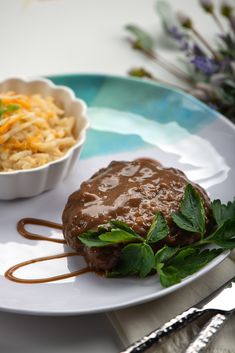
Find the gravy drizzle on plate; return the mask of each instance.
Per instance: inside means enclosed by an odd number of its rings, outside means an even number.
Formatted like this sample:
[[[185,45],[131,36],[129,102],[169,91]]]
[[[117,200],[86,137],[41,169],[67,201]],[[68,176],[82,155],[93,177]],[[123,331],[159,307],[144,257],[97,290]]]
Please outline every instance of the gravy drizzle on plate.
[[[13,274],[18,269],[35,263],[47,261],[56,259],[82,255],[77,252],[65,252],[65,253],[54,255],[37,258],[22,262],[15,265],[8,269],[5,273],[5,277],[10,280],[15,282],[28,284],[45,283],[64,279],[72,277],[81,275],[89,272],[93,272],[92,268],[86,267],[79,270],[55,276],[37,279],[26,279],[17,277]],[[51,228],[63,230],[62,224],[57,223],[45,220],[32,218],[23,218],[18,222],[17,227],[19,234],[28,239],[33,240],[37,240],[54,242],[64,244],[67,242],[63,239],[49,237],[30,232],[25,229],[25,225],[29,224],[43,226]]]

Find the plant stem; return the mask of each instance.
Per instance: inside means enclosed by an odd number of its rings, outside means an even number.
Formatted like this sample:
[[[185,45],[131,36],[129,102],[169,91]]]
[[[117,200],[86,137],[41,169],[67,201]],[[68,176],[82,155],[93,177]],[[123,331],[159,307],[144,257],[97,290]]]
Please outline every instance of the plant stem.
[[[153,52],[154,51],[149,51],[142,48],[136,48],[139,50],[145,55],[159,65],[165,70],[169,72],[173,75],[177,77],[179,79],[184,81],[189,84],[190,84],[194,83],[193,79],[186,73],[182,70],[164,58],[159,56],[160,55]],[[130,42],[133,48],[135,48],[135,43],[131,40],[129,39]]]
[[[164,58],[160,56],[159,57],[159,53],[157,57],[158,62],[162,65],[169,71],[173,69],[179,75],[181,75],[181,79],[185,80],[186,82],[190,84],[194,83],[193,79],[185,72],[178,67],[174,64],[168,61]]]
[[[175,67],[166,61],[160,60],[161,59],[156,57],[151,59],[155,62],[165,70],[167,71],[178,78],[179,79],[186,82],[186,83],[191,84],[193,83],[193,80],[189,77],[186,76],[179,71],[175,69]]]
[[[192,78],[180,69],[171,63],[169,62],[164,58],[159,56],[152,52],[149,52],[143,51],[143,53],[153,60],[156,63],[160,66],[165,70],[169,72],[173,75],[177,77],[179,79],[184,81],[189,84],[192,84],[193,82]]]
[[[213,18],[218,27],[223,34],[225,34],[225,31],[223,26],[220,20],[219,19],[219,18],[213,11],[212,16]]]
[[[199,32],[193,27],[191,29],[195,36],[203,43],[205,47],[209,50],[216,60],[218,60],[219,59],[217,54],[216,53],[211,47],[209,44]]]

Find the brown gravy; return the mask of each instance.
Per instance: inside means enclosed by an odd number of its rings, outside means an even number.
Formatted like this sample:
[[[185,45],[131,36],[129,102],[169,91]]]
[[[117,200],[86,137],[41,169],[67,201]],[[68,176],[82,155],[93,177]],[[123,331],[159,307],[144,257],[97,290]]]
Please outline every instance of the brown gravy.
[[[24,237],[31,240],[41,240],[59,243],[66,244],[66,242],[64,239],[54,238],[43,236],[33,233],[30,232],[25,229],[25,225],[29,224],[43,226],[51,228],[58,229],[62,230],[63,228],[62,224],[57,223],[46,220],[39,219],[33,218],[23,218],[18,222],[17,227],[18,232]]]
[[[75,253],[64,253],[56,255],[42,257],[22,262],[13,266],[5,272],[5,277],[15,282],[22,283],[32,284],[41,283],[45,283],[68,278],[80,275],[88,272],[92,272],[92,270],[88,267],[83,268],[80,270],[55,276],[37,279],[25,279],[19,278],[14,275],[14,272],[18,269],[26,266],[31,264],[46,261],[61,258],[73,256],[77,256],[79,254]]]
[[[178,169],[163,167],[159,162],[146,158],[140,158],[133,161],[113,161],[105,168],[100,169],[89,179],[83,182],[78,190],[71,194],[64,209],[62,216],[63,226],[63,233],[68,245],[76,251],[80,246],[79,235],[91,229],[97,229],[100,224],[107,224],[110,220],[115,219],[126,223],[139,235],[146,237],[154,216],[157,211],[161,211],[167,221],[170,229],[170,235],[163,241],[170,246],[175,246],[189,244],[197,239],[191,239],[190,234],[184,235],[179,234],[172,220],[171,216],[172,212],[178,212],[185,188],[188,183],[191,183],[199,193],[203,200],[206,208],[206,215],[209,216],[209,199],[205,192],[200,186],[189,181],[184,173]],[[98,268],[92,259],[86,259]],[[100,254],[104,250],[100,248]],[[103,268],[108,269],[104,264]]]
[[[80,189],[74,192],[69,198],[62,215],[63,225],[48,221],[32,218],[25,218],[19,221],[17,228],[19,233],[27,239],[49,241],[68,245],[77,252],[46,257],[23,262],[10,268],[5,274],[8,279],[19,282],[28,283],[42,283],[79,275],[91,271],[86,268],[75,272],[49,278],[30,280],[17,278],[13,274],[15,270],[35,262],[45,261],[68,256],[83,255],[90,267],[98,271],[108,271],[117,264],[121,250],[120,246],[116,246],[100,248],[88,248],[79,241],[79,235],[89,230],[96,229],[101,224],[107,224],[112,218],[125,222],[137,233],[145,237],[151,225],[154,215],[157,211],[161,211],[169,225],[170,233],[160,245],[177,246],[188,245],[199,239],[200,235],[196,233],[183,232],[177,228],[172,220],[172,212],[178,212],[184,192],[185,186],[190,182],[182,171],[174,168],[165,168],[158,162],[148,158],[140,158],[130,162],[120,161],[113,161],[106,168],[102,168],[89,179],[81,184]],[[38,225],[63,230],[65,239],[53,238],[29,232],[24,227],[28,224]],[[206,193],[199,185],[192,183],[202,198],[206,208],[207,225],[210,220],[210,202]]]
[[[80,254],[76,252],[68,252],[60,254],[54,255],[37,258],[22,262],[15,265],[8,269],[5,273],[5,277],[10,280],[19,283],[32,284],[45,283],[65,279],[72,277],[81,275],[92,271],[92,269],[88,267],[85,267],[79,270],[55,276],[43,278],[35,279],[28,279],[20,278],[14,275],[14,272],[20,268],[27,266],[31,264],[41,262],[62,258],[74,256],[79,256]],[[25,229],[25,224],[38,225],[62,230],[62,225],[60,224],[45,220],[32,218],[23,218],[18,222],[17,227],[18,232],[24,237],[31,240],[38,240],[47,241],[65,244],[66,242],[64,239],[54,238],[44,236],[34,233],[30,232]]]

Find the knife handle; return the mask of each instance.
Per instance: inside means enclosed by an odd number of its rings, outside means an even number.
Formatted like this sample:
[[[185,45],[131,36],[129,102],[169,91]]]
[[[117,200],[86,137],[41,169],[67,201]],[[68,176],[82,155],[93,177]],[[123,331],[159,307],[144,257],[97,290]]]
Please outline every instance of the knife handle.
[[[125,349],[120,353],[140,353],[145,351],[151,347],[154,344],[158,342],[163,338],[169,335],[173,332],[185,326],[187,322],[189,322],[202,315],[206,311],[193,307],[178,315],[172,319],[161,327],[153,331]]]
[[[224,315],[220,313],[219,313],[212,317],[212,318],[202,329],[198,335],[195,339],[188,347],[185,352],[186,353],[199,353],[203,352],[205,348],[206,348],[213,338],[216,333],[221,329],[224,324],[226,319],[228,319],[229,315]]]

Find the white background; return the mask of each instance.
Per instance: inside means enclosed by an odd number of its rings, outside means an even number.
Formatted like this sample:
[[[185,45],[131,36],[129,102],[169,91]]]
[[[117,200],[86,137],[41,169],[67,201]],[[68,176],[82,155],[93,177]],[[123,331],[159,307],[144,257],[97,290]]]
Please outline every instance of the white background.
[[[129,68],[136,66],[143,66],[146,62],[142,55],[130,49],[129,45],[126,40],[127,34],[123,29],[126,23],[135,23],[141,25],[154,34],[162,55],[176,62],[179,55],[176,51],[172,51],[170,42],[164,39],[159,20],[154,9],[155,1],[150,0],[27,0],[0,0],[0,12],[1,16],[0,27],[0,79],[11,76],[20,75],[33,76],[77,72],[87,72],[125,75]],[[38,317],[4,313],[0,313],[0,351],[4,353],[78,353],[117,353],[121,346],[113,330],[104,314],[72,317]],[[172,6],[176,9],[182,9],[192,16],[199,30],[210,40],[215,29],[212,19],[204,14],[198,6],[196,0],[171,0]],[[152,70],[162,80],[179,84],[176,79],[149,61],[145,66]]]

